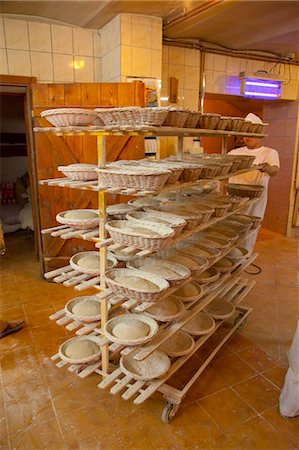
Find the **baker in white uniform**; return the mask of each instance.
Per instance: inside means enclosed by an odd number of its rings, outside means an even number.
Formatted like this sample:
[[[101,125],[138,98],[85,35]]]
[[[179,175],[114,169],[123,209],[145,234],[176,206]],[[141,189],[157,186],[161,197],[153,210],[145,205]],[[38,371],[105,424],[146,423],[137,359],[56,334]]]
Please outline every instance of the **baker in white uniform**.
[[[260,185],[264,185],[264,190],[259,200],[252,205],[243,210],[242,213],[257,216],[263,219],[265,212],[267,201],[269,178],[277,175],[279,170],[280,165],[278,152],[272,148],[266,147],[261,144],[262,138],[244,137],[245,146],[232,150],[227,154],[236,155],[255,155],[254,165],[263,165],[260,169],[228,178],[230,183]],[[257,238],[258,231],[242,242],[242,246],[246,247],[250,253],[252,252]],[[246,116],[248,121],[262,123],[262,120],[257,116],[251,113]]]

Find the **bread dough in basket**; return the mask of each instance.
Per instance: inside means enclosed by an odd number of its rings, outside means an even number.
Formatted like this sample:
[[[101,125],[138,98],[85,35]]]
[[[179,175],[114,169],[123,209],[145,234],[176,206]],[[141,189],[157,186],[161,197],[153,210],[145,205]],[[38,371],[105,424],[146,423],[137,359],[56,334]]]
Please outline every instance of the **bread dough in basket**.
[[[100,348],[99,347],[96,343],[86,339],[87,340],[80,340],[71,342],[66,346],[65,351],[65,355],[71,359],[83,359],[91,356],[99,352]]]
[[[198,267],[198,263],[197,263],[193,260],[179,253],[167,257],[167,260],[174,261],[172,262],[178,263],[185,266],[186,267],[191,270],[194,269],[196,269]]]
[[[100,267],[100,259],[98,255],[87,255],[85,256],[84,256],[77,261],[77,265],[89,269],[99,269]],[[111,260],[107,259],[107,266],[108,268],[112,266],[113,264]]]
[[[130,227],[131,226],[128,226],[122,229],[128,233],[132,233],[144,236],[148,236],[157,237],[161,236],[161,234],[152,230],[150,230],[146,228],[134,226]]]
[[[173,278],[177,277],[177,273],[167,268],[162,265],[156,264],[155,265],[151,264],[146,264],[146,263],[140,266],[140,270],[165,278],[169,278],[173,279]]]
[[[68,211],[64,214],[64,218],[69,219],[79,219],[77,220],[83,219],[81,220],[90,219],[94,219],[98,217],[98,215],[96,212],[88,211],[72,210],[74,211]]]
[[[229,256],[234,257],[232,258],[236,258],[243,257],[244,255],[241,250],[237,249],[239,248],[235,248],[231,250],[229,254]]]
[[[142,338],[148,335],[150,328],[147,324],[139,320],[131,319],[132,320],[122,321],[120,323],[116,324],[112,331],[114,336],[120,339],[129,340],[133,340]]]
[[[97,302],[92,300],[85,299],[76,303],[72,309],[72,313],[75,315],[82,316],[96,316],[101,314],[101,308],[100,303]]]
[[[218,261],[215,265],[219,267],[224,267],[224,268],[233,266],[233,262],[229,259],[225,257],[224,257]]]
[[[159,288],[158,287],[157,285],[145,279],[140,277],[119,275],[115,277],[115,281],[120,284],[128,288],[137,289],[143,291],[149,292],[150,291],[155,291]]]

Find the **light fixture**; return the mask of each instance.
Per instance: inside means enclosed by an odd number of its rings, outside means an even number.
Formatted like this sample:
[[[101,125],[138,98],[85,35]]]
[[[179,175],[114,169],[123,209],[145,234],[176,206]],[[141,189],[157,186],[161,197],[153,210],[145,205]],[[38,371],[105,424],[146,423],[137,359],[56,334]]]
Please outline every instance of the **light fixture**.
[[[262,71],[259,71],[254,73],[242,72],[240,73],[239,77],[241,81],[240,86],[240,92],[243,96],[252,98],[272,100],[278,99],[281,95],[281,91],[282,79]]]

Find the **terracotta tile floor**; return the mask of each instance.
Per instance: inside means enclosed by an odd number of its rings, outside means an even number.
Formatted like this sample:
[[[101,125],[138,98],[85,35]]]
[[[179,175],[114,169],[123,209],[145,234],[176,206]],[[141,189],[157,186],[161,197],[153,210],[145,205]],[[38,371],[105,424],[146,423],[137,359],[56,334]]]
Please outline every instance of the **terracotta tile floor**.
[[[167,425],[161,424],[160,417],[165,401],[158,395],[139,407],[97,388],[99,377],[93,375],[83,381],[64,369],[58,369],[48,358],[56,352],[59,344],[71,334],[47,319],[49,315],[63,306],[67,300],[74,296],[74,291],[45,281],[40,278],[38,264],[35,260],[32,236],[23,233],[7,236],[7,253],[1,260],[1,283],[0,314],[11,319],[23,318],[27,323],[23,330],[0,341],[1,364],[0,369],[0,449],[56,449],[110,450],[189,449],[287,450],[299,448],[299,418],[283,419],[277,409],[279,395],[286,369],[286,351],[289,346],[298,320],[299,302],[297,279],[298,263],[297,242],[272,233],[262,231],[256,248],[260,253],[257,263],[262,267],[262,274],[255,276],[257,286],[243,303],[254,308],[254,312],[243,329],[231,339],[190,390],[173,422]],[[180,388],[195,371],[197,366],[218,340],[214,340],[194,356],[172,382]]]

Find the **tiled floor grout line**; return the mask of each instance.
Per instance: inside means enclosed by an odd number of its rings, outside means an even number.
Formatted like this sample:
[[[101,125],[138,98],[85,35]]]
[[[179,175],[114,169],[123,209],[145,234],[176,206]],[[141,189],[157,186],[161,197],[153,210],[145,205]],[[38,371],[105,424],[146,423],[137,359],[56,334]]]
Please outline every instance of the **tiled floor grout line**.
[[[49,387],[48,386],[48,390],[50,398],[52,404],[52,408],[53,408],[56,421],[62,437],[62,439],[64,443],[67,450],[69,450],[69,448],[67,444],[66,443],[63,431],[57,413],[55,405],[53,401],[52,394]]]

